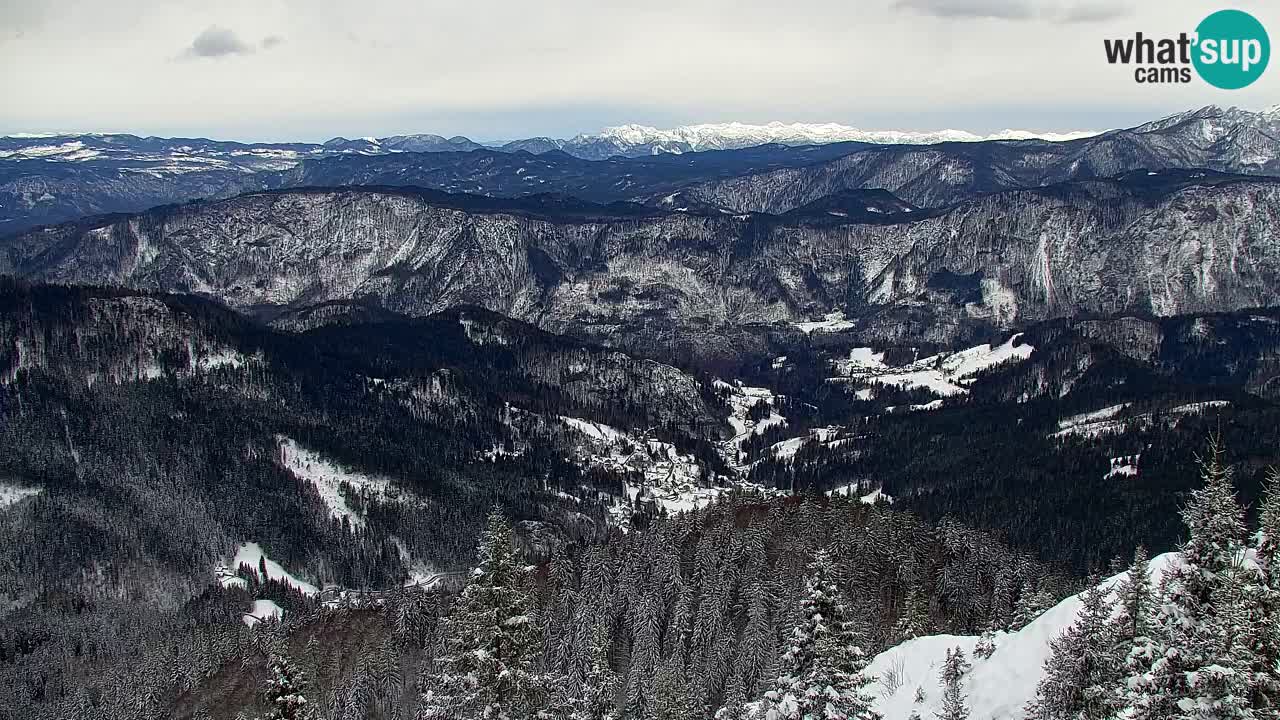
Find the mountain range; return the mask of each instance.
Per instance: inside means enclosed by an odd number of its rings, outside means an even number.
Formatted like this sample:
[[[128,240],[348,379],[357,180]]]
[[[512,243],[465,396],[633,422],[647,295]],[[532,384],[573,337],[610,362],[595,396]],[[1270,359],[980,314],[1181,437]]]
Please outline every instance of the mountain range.
[[[267,717],[284,681],[323,719],[466,716],[437,709],[453,657],[491,658],[471,630],[497,627],[504,654],[539,672],[517,683],[538,715],[680,720],[753,717],[803,632],[819,575],[846,649],[878,674],[871,700],[893,720],[954,706],[960,675],[976,715],[1018,719],[1054,662],[1070,671],[1079,655],[1055,647],[1094,613],[1087,576],[1117,576],[1139,546],[1173,552],[1190,532],[1202,548],[1221,540],[1220,571],[1276,549],[1245,530],[1280,519],[1266,476],[1280,460],[1280,113],[1206,107],[1127,129],[1074,138],[871,137],[833,126],[619,128],[577,143],[537,137],[505,148],[428,135],[270,145],[104,135],[0,140],[0,408],[0,718],[121,720]],[[1208,595],[1253,619],[1276,609],[1244,606],[1262,587]],[[1194,647],[1223,642],[1233,625],[1209,623]],[[971,669],[939,674],[959,647],[974,656]]]
[[[659,208],[627,203],[600,205],[554,196],[503,199],[386,187],[309,188],[262,192],[32,230],[0,241],[0,272],[43,281],[115,285],[207,295],[266,318],[332,302],[369,304],[411,316],[429,315],[459,304],[477,305],[557,331],[606,342],[647,338],[650,329],[684,328],[710,336],[757,324],[805,322],[835,311],[847,313],[867,339],[960,342],[984,328],[1006,329],[1051,317],[1123,312],[1162,316],[1263,306],[1274,302],[1280,270],[1280,227],[1272,210],[1280,200],[1280,184],[1270,178],[1170,169],[987,194],[942,210],[922,211],[882,191],[869,197],[843,195],[839,210],[823,203],[783,215],[734,214],[707,208]]]
[[[1136,169],[1203,168],[1242,174],[1276,173],[1280,115],[1275,109],[1259,112],[1211,106],[1132,128],[1083,137],[1055,136],[1055,141],[1027,137],[1027,133],[1003,133],[1018,139],[985,139],[959,134],[863,133],[828,125],[698,126],[654,133],[632,126],[567,141],[537,138],[490,148],[463,138],[419,135],[353,140],[337,138],[324,144],[244,144],[195,139],[170,139],[115,135],[0,138],[0,234],[97,213],[138,211],[161,204],[275,188],[361,184],[406,185],[483,195],[518,196],[557,192],[596,202],[629,201],[655,203],[680,190],[687,201],[739,211],[784,212],[846,188],[882,188],[921,208],[944,206],[988,191],[1049,184],[1078,178],[1105,177]]]

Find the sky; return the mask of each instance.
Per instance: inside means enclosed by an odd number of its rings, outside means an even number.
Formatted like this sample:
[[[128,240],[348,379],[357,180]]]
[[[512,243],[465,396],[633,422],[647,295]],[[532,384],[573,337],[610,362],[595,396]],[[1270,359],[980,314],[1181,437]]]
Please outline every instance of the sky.
[[[302,141],[426,132],[491,141],[542,135],[566,137],[628,122],[664,127],[697,122],[836,122],[868,129],[993,131],[1008,128],[1048,131],[1093,130],[1131,126],[1162,115],[1212,103],[1258,109],[1280,103],[1280,59],[1248,89],[1219,91],[1198,80],[1188,85],[1137,85],[1130,69],[1105,63],[1102,38],[1190,33],[1204,16],[1227,5],[1197,0],[676,0],[503,0],[218,0],[0,0],[0,132],[94,131],[261,141]],[[1236,0],[1229,6],[1250,11],[1280,39],[1280,4],[1263,0]]]

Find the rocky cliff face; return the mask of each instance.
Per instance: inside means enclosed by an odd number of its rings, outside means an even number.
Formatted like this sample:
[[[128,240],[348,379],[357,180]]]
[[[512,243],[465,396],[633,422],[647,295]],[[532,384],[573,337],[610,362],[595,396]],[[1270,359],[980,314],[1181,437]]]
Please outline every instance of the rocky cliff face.
[[[0,272],[49,281],[104,284],[203,293],[239,308],[270,315],[334,301],[356,300],[408,315],[424,315],[462,304],[478,305],[552,329],[606,339],[621,331],[673,327],[701,329],[811,319],[840,308],[880,336],[953,338],[968,324],[1008,327],[1031,320],[1093,312],[1135,311],[1161,315],[1272,305],[1280,282],[1280,182],[1192,173],[1140,174],[1123,178],[993,194],[919,219],[875,224],[758,216],[647,211],[597,206],[554,207],[513,201],[500,203],[390,190],[350,189],[263,193],[33,231],[13,237],[0,245]]]

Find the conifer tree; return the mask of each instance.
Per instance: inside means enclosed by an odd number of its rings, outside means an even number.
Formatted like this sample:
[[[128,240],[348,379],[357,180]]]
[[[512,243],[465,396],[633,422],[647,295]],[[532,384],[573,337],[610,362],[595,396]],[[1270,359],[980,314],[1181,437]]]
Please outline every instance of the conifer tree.
[[[747,701],[743,682],[740,676],[735,673],[730,678],[727,684],[724,699],[722,706],[715,714],[715,720],[747,720],[748,716],[746,705]]]
[[[499,510],[491,512],[479,544],[479,560],[449,617],[443,621],[444,640],[435,671],[424,679],[420,717],[433,720],[445,718],[499,720],[524,717],[547,699],[547,681],[537,668],[540,637],[530,615],[531,600],[522,580],[523,573],[508,521]]]
[[[1081,595],[1081,608],[1075,622],[1050,643],[1051,652],[1044,665],[1044,673],[1036,691],[1036,698],[1027,709],[1027,720],[1106,720],[1114,716],[1118,709],[1114,689],[1121,680],[1121,668],[1112,637],[1114,630],[1111,620],[1113,608],[1107,597],[1107,591],[1095,585]]]
[[[1229,468],[1224,464],[1222,447],[1216,438],[1210,441],[1209,454],[1201,460],[1202,488],[1195,490],[1181,513],[1190,535],[1181,549],[1181,563],[1167,570],[1161,582],[1161,604],[1156,616],[1152,640],[1143,647],[1136,646],[1130,658],[1130,677],[1128,681],[1135,720],[1164,720],[1201,717],[1206,703],[1213,704],[1227,680],[1218,670],[1239,661],[1231,659],[1231,640],[1224,635],[1228,628],[1215,615],[1235,616],[1240,610],[1226,607],[1249,595],[1224,586],[1241,580],[1233,577],[1243,556],[1245,533],[1242,509],[1236,501]]]
[[[929,626],[928,606],[921,596],[917,589],[913,587],[908,592],[903,602],[901,612],[898,619],[893,628],[891,635],[894,642],[898,643],[928,634]]]
[[[1150,577],[1150,569],[1148,551],[1140,545],[1135,551],[1132,564],[1125,575],[1116,585],[1117,611],[1114,622],[1116,637],[1119,642],[1130,643],[1136,638],[1146,637],[1150,631],[1150,622],[1153,612],[1154,597]]]
[[[953,650],[948,650],[941,673],[941,679],[943,687],[942,706],[935,714],[936,720],[968,720],[970,713],[967,703],[967,697],[963,690],[964,677],[970,668],[969,664],[961,648],[957,647]]]
[[[1255,703],[1280,716],[1280,472],[1273,468],[1268,471],[1265,493],[1259,516],[1259,527],[1256,537],[1256,555],[1260,578],[1257,590],[1260,617],[1257,630],[1257,661],[1254,668]]]
[[[305,680],[301,672],[295,668],[287,656],[280,652],[272,654],[268,661],[268,677],[266,683],[266,698],[271,708],[263,720],[309,720],[315,716],[313,709],[302,692]]]
[[[863,674],[868,661],[852,634],[843,595],[835,580],[834,566],[827,552],[819,550],[810,564],[805,579],[805,593],[801,605],[801,621],[793,631],[790,645],[780,663],[785,674],[776,680],[761,703],[766,720],[877,720],[880,716],[871,709],[872,699],[865,690],[872,680]]]
[[[1043,588],[1033,588],[1030,583],[1024,583],[1018,597],[1011,623],[1010,630],[1020,629],[1034,620],[1055,604],[1054,597]]]
[[[757,581],[744,589],[747,594],[746,622],[742,635],[737,662],[741,675],[743,694],[754,695],[757,687],[770,669],[775,659],[776,647],[776,637],[770,622],[770,616],[767,593],[763,583]]]

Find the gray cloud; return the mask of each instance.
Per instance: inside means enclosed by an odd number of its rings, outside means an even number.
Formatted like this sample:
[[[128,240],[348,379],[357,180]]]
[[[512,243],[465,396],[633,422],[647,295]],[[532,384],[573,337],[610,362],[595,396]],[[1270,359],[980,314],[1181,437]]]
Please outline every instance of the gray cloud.
[[[261,48],[264,50],[269,50],[283,44],[286,40],[283,36],[277,35],[270,35],[261,40]]]
[[[254,47],[246,43],[232,30],[215,25],[211,25],[203,31],[193,40],[191,45],[184,51],[183,56],[191,58],[215,58],[253,53]]]
[[[1104,4],[1093,3],[1050,5],[1038,4],[1025,0],[897,0],[892,7],[899,10],[908,10],[945,19],[995,19],[1016,21],[1039,20],[1064,23],[1079,23],[1100,22],[1128,15],[1131,8],[1123,2]]]
[[[1131,15],[1131,8],[1121,2],[1107,5],[1100,4],[1080,5],[1075,5],[1061,12],[1057,19],[1066,23],[1080,23],[1101,22]]]
[[[920,13],[943,18],[978,18],[1016,20],[1025,20],[1034,18],[1036,14],[1027,3],[1019,0],[899,0],[893,6],[898,9],[912,10]]]

